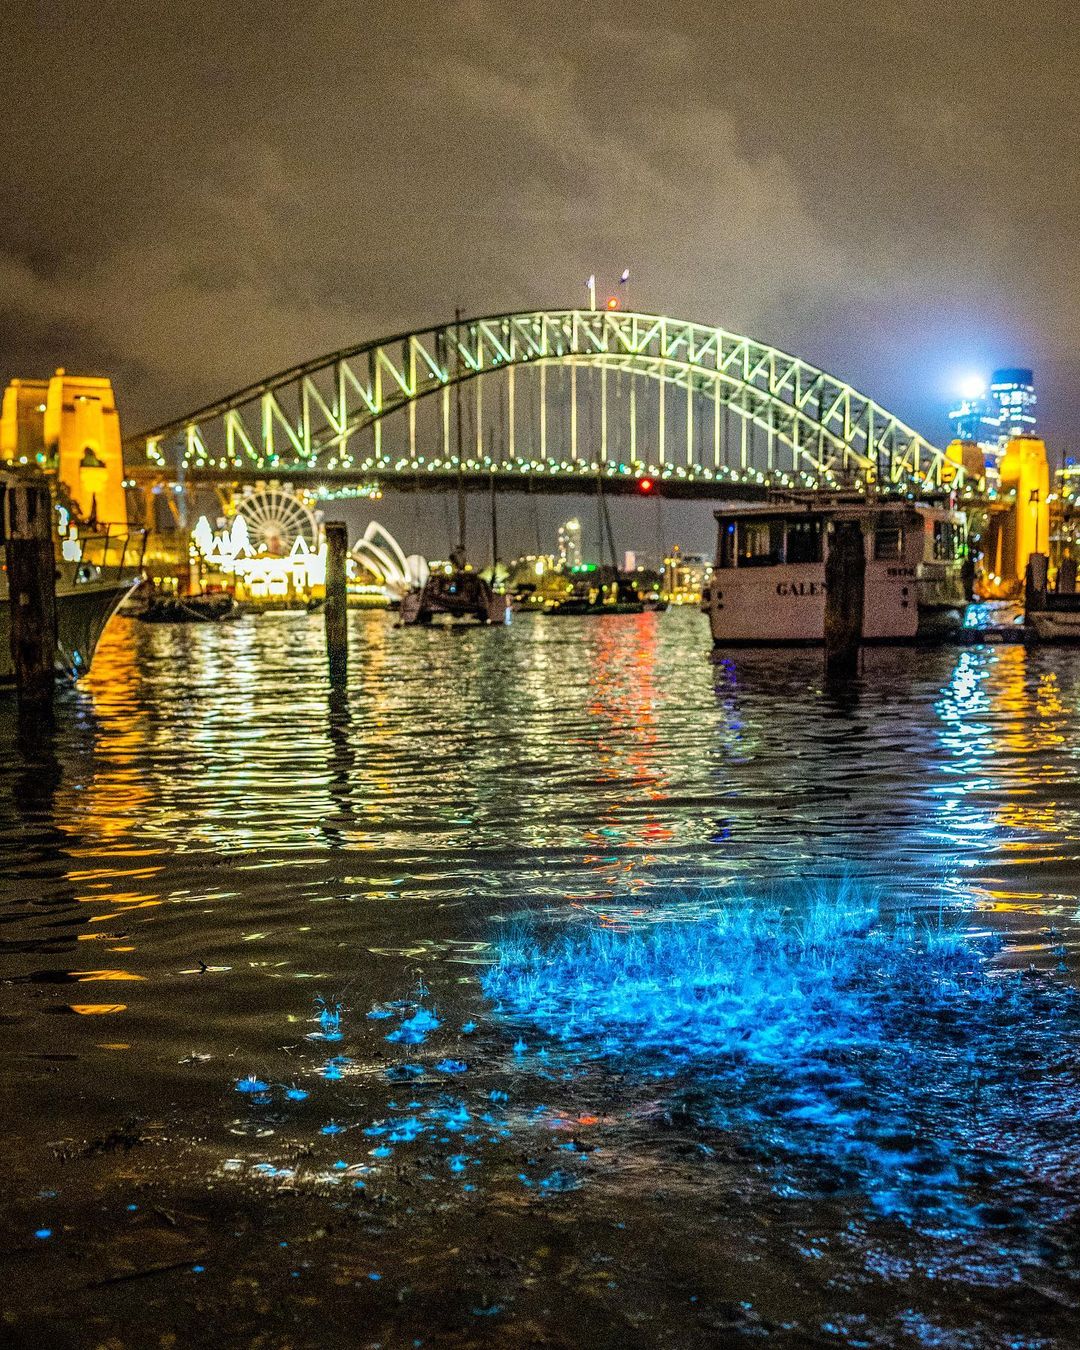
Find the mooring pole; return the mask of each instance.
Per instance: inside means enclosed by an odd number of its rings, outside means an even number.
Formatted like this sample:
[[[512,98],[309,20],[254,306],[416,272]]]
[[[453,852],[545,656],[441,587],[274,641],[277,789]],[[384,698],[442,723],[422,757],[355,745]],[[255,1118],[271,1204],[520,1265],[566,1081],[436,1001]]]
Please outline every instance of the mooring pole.
[[[461,339],[460,335],[461,313],[460,309],[455,309],[455,372],[456,440],[458,527],[458,549],[460,553],[459,566],[464,567],[466,555],[466,514],[465,481],[462,457],[463,451],[463,421],[461,389]]]
[[[9,599],[11,652],[20,711],[38,715],[50,715],[55,685],[57,626],[55,590],[56,571],[50,490],[44,476],[31,470],[18,470],[7,475],[4,509],[4,534]]]
[[[342,522],[326,522],[323,526],[327,548],[324,613],[327,653],[331,683],[344,683],[347,675],[348,656],[346,563],[348,544],[347,525]]]
[[[833,525],[825,568],[826,591],[824,624],[825,666],[826,677],[830,679],[850,679],[856,675],[863,627],[865,579],[865,546],[861,525],[855,520],[836,520]]]
[[[1025,572],[1025,621],[1032,611],[1046,610],[1047,606],[1048,574],[1048,555],[1038,552],[1032,552],[1029,556]]]
[[[497,503],[494,468],[492,468],[489,481],[490,487],[490,514],[491,536],[492,572],[492,585],[496,583],[496,575],[499,556]]]

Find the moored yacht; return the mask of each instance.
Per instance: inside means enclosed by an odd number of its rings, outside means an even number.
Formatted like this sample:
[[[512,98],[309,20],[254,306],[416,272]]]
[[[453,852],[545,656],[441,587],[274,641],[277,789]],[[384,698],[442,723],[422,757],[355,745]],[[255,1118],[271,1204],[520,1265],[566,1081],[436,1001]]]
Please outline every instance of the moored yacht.
[[[430,572],[424,584],[403,596],[400,603],[400,624],[406,626],[430,624],[435,617],[443,616],[451,620],[473,620],[481,624],[505,624],[510,622],[510,602],[506,595],[495,591],[489,580],[466,566],[464,559],[464,550],[459,547],[453,551],[450,565],[445,570],[437,567]]]
[[[939,504],[840,495],[777,497],[764,502],[730,504],[716,511],[718,539],[713,575],[701,598],[716,645],[811,645],[823,643],[826,599],[825,564],[835,521],[856,521],[862,528],[866,559],[863,639],[869,642],[900,642],[943,637],[960,626],[967,598],[967,545],[965,515]]]

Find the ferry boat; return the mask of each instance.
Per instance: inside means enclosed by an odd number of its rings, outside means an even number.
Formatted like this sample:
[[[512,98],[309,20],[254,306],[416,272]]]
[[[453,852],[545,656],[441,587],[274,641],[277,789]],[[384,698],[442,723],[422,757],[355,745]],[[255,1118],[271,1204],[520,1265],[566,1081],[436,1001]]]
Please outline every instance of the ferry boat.
[[[702,595],[702,611],[708,614],[715,646],[823,644],[825,611],[825,564],[834,522],[854,520],[862,526],[866,559],[863,637],[866,642],[904,642],[945,637],[962,625],[969,575],[965,516],[945,505],[839,495],[775,498],[759,503],[729,504],[716,511],[718,541],[713,573]]]

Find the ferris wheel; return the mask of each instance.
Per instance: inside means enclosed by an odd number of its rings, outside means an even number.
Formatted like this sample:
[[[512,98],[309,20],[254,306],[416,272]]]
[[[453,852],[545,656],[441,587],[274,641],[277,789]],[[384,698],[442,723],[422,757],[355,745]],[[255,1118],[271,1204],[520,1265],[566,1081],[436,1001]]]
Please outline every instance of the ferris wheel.
[[[292,552],[299,537],[313,553],[318,547],[319,528],[316,516],[289,487],[271,485],[257,487],[240,500],[235,513],[244,519],[251,545],[258,552],[266,552],[274,556],[286,556]]]

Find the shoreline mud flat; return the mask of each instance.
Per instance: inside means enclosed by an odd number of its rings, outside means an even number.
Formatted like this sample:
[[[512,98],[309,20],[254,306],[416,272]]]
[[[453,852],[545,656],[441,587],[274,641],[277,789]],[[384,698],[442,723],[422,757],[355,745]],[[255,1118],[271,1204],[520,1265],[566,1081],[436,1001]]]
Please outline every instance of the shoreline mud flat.
[[[142,1345],[147,1337],[240,1345],[700,1345],[761,1339],[782,1345],[1067,1345],[1080,1299],[1080,1209],[1072,1182],[1080,1149],[1080,996],[1060,977],[995,969],[993,941],[833,896],[790,911],[760,906],[664,925],[507,930],[480,978],[353,1010],[316,998],[299,1039],[265,1049],[261,1070],[220,1082],[200,1113],[170,1103],[155,1120],[134,1119],[87,1140],[52,1141],[14,1159],[16,1201],[5,1216],[6,1327],[14,1345]]]

